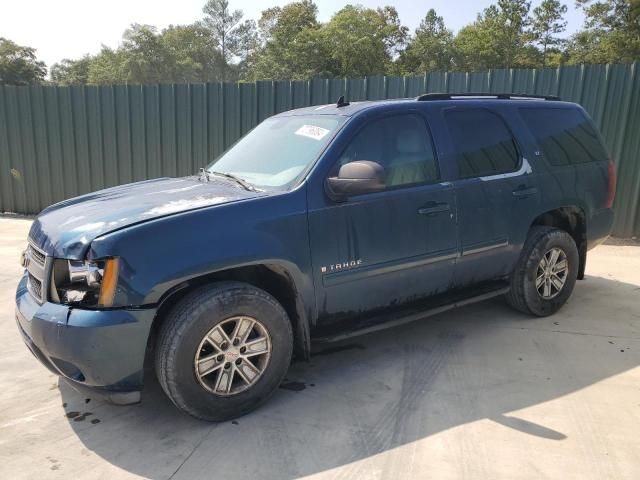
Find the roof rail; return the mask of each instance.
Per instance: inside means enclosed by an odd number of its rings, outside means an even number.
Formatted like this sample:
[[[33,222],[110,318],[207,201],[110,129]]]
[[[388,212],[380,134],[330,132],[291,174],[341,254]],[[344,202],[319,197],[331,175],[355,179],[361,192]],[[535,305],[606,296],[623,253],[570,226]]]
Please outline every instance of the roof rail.
[[[517,93],[428,93],[416,97],[416,100],[421,101],[446,100],[453,100],[463,98],[486,98],[523,100],[536,99],[555,101],[559,101],[561,97],[549,95],[515,94]]]

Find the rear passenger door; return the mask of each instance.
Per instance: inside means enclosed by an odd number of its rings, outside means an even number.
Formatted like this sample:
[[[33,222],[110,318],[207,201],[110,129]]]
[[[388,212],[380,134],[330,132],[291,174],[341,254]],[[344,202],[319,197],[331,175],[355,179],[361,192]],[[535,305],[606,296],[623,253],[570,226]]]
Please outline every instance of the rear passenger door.
[[[442,109],[443,119],[451,141],[452,158],[458,173],[454,185],[457,200],[460,243],[460,255],[454,274],[454,284],[459,287],[511,274],[530,223],[530,216],[539,200],[538,190],[532,170],[503,114],[487,108],[456,106]]]

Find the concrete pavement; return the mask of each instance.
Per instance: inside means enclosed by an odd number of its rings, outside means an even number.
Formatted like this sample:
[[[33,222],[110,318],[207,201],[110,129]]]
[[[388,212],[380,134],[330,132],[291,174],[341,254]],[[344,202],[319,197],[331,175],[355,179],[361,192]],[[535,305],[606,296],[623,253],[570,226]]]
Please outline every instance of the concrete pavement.
[[[399,327],[336,344],[305,363],[294,363],[283,386],[263,408],[234,422],[209,425],[179,413],[165,397],[154,378],[149,379],[140,406],[115,407],[77,393],[39,364],[24,346],[14,323],[13,294],[21,270],[17,259],[25,244],[30,220],[0,217],[0,394],[0,478],[107,479],[131,478],[178,479],[286,478],[351,479],[479,478],[532,479],[547,478],[640,479],[640,245],[603,245],[590,253],[586,280],[578,283],[570,302],[553,318],[531,318],[513,311],[500,300],[489,301]]]

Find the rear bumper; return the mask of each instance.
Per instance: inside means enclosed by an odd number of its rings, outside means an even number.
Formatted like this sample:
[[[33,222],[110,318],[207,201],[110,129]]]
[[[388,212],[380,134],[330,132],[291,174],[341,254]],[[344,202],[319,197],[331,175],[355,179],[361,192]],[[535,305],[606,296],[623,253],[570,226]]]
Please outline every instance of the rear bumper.
[[[614,215],[614,210],[606,208],[595,212],[588,222],[587,229],[587,249],[590,250],[604,242],[609,236],[613,227]]]
[[[118,404],[138,403],[143,383],[143,370],[145,353],[150,329],[156,309],[95,311],[79,309],[52,303],[38,304],[26,290],[26,277],[22,277],[16,293],[16,321],[26,345],[38,360],[51,371],[67,380],[74,388],[93,396],[97,396]]]

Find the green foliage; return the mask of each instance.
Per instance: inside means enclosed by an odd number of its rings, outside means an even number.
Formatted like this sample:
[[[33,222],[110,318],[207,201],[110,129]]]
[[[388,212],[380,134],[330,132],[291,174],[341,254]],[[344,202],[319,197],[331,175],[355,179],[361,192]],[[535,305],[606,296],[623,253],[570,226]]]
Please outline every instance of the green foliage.
[[[249,76],[250,80],[265,79],[299,79],[312,77],[318,75],[331,75],[329,66],[328,49],[324,43],[323,37],[317,17],[317,7],[311,0],[303,0],[298,2],[290,3],[282,7],[274,7],[263,11],[258,23],[258,38],[263,45],[249,56],[250,72]]]
[[[547,55],[550,48],[552,49],[563,45],[563,40],[557,36],[566,29],[567,23],[563,18],[567,11],[567,6],[562,4],[557,0],[544,0],[541,4],[533,9],[533,15],[531,31],[531,35],[533,40],[541,50],[541,67],[545,67],[547,63]]]
[[[121,84],[130,82],[129,77],[125,64],[127,60],[126,52],[121,49],[115,50],[103,46],[99,54],[92,58],[88,70],[88,75],[87,82],[91,84]]]
[[[324,23],[318,21],[318,9],[313,0],[299,0],[263,11],[258,21],[244,20],[242,11],[232,9],[229,0],[206,0],[202,19],[190,25],[171,26],[159,32],[155,26],[134,24],[124,32],[121,43],[117,48],[102,47],[99,53],[76,59],[65,59],[51,67],[51,82],[60,85],[137,83],[142,84],[223,81],[359,77],[383,74],[418,74],[438,70],[478,71],[505,68],[555,67],[563,63],[626,63],[640,60],[640,0],[575,0],[577,7],[584,9],[585,27],[567,40],[562,36],[567,24],[564,18],[568,8],[558,0],[540,0],[532,11],[529,0],[498,0],[478,14],[475,21],[465,26],[455,36],[434,9],[429,9],[412,36],[401,23],[395,8],[391,5],[375,9],[348,4]],[[46,74],[45,64],[35,58],[35,50],[0,38],[0,82],[22,85],[42,83]]]
[[[586,18],[584,30],[572,36],[567,49],[567,56],[570,63],[626,63],[640,60],[640,0],[604,0],[600,1],[586,0],[576,0],[576,4],[582,7]]]
[[[185,82],[206,82],[215,79],[220,81],[223,77],[223,71],[221,67],[224,63],[222,56],[210,34],[209,30],[198,24],[185,26],[171,26],[162,32],[161,38],[162,46],[166,53],[165,58],[169,69],[168,73],[172,82],[180,83]],[[228,70],[226,64],[224,69]]]
[[[528,16],[530,8],[530,2],[523,0],[498,0],[498,12],[497,21],[503,24],[496,31],[498,47],[498,51],[504,57],[504,66],[508,68],[515,66],[529,66],[526,61],[522,61],[528,56],[523,55],[527,40],[527,33],[524,29],[529,26],[530,20]]]
[[[230,10],[228,0],[208,0],[203,9],[205,16],[201,23],[209,32],[213,44],[218,51],[221,60],[219,66],[221,73],[222,81],[228,80],[227,72],[233,58],[244,53],[245,55],[255,47],[256,42],[255,23],[249,20],[241,23],[244,13],[240,10]]]
[[[43,82],[46,75],[46,66],[43,61],[38,61],[35,53],[35,49],[29,47],[21,46],[7,39],[0,37],[0,84],[17,85],[26,85],[39,84]]]
[[[531,49],[528,44],[529,36],[527,29],[530,22],[528,15],[530,7],[530,2],[522,0],[498,0],[497,4],[487,7],[478,17],[474,23],[460,30],[453,43],[456,67],[461,70],[482,70],[500,68],[523,67],[531,67],[533,62]]]
[[[375,10],[357,6],[348,5],[334,15],[328,23],[320,24],[317,19],[317,7],[311,0],[303,0],[280,7],[271,8],[264,11],[258,23],[263,46],[255,52],[251,79],[298,79],[323,76],[334,77],[352,76],[356,77],[387,73],[392,67],[394,58],[404,44],[407,36],[407,28],[401,25],[397,12],[393,7],[386,7]]]
[[[454,52],[454,64],[457,69],[473,71],[497,68],[504,63],[499,51],[498,43],[494,32],[499,26],[497,19],[497,11],[490,6],[483,14],[479,15],[475,23],[462,28],[454,40],[453,46]]]
[[[89,68],[93,59],[90,55],[86,55],[78,60],[64,59],[58,63],[52,65],[50,71],[51,81],[58,85],[80,85],[88,83],[89,73]]]
[[[407,29],[400,24],[397,13],[394,7],[387,7],[375,10],[356,6],[348,5],[336,13],[326,25],[322,27],[322,36],[328,47],[331,67],[335,76],[356,77],[371,75],[384,74],[389,68],[392,63],[393,57],[406,41]]]
[[[453,33],[445,25],[443,17],[437,15],[435,9],[430,9],[416,30],[414,35],[407,47],[400,55],[399,61],[401,73],[419,74],[429,71],[448,70],[451,66],[453,55]]]
[[[131,83],[136,84],[202,82],[220,80],[222,59],[212,40],[208,30],[199,25],[181,26],[170,26],[159,34],[154,27],[135,24],[124,33],[122,45],[115,50],[103,46],[100,53],[88,59],[87,83],[96,84]]]

